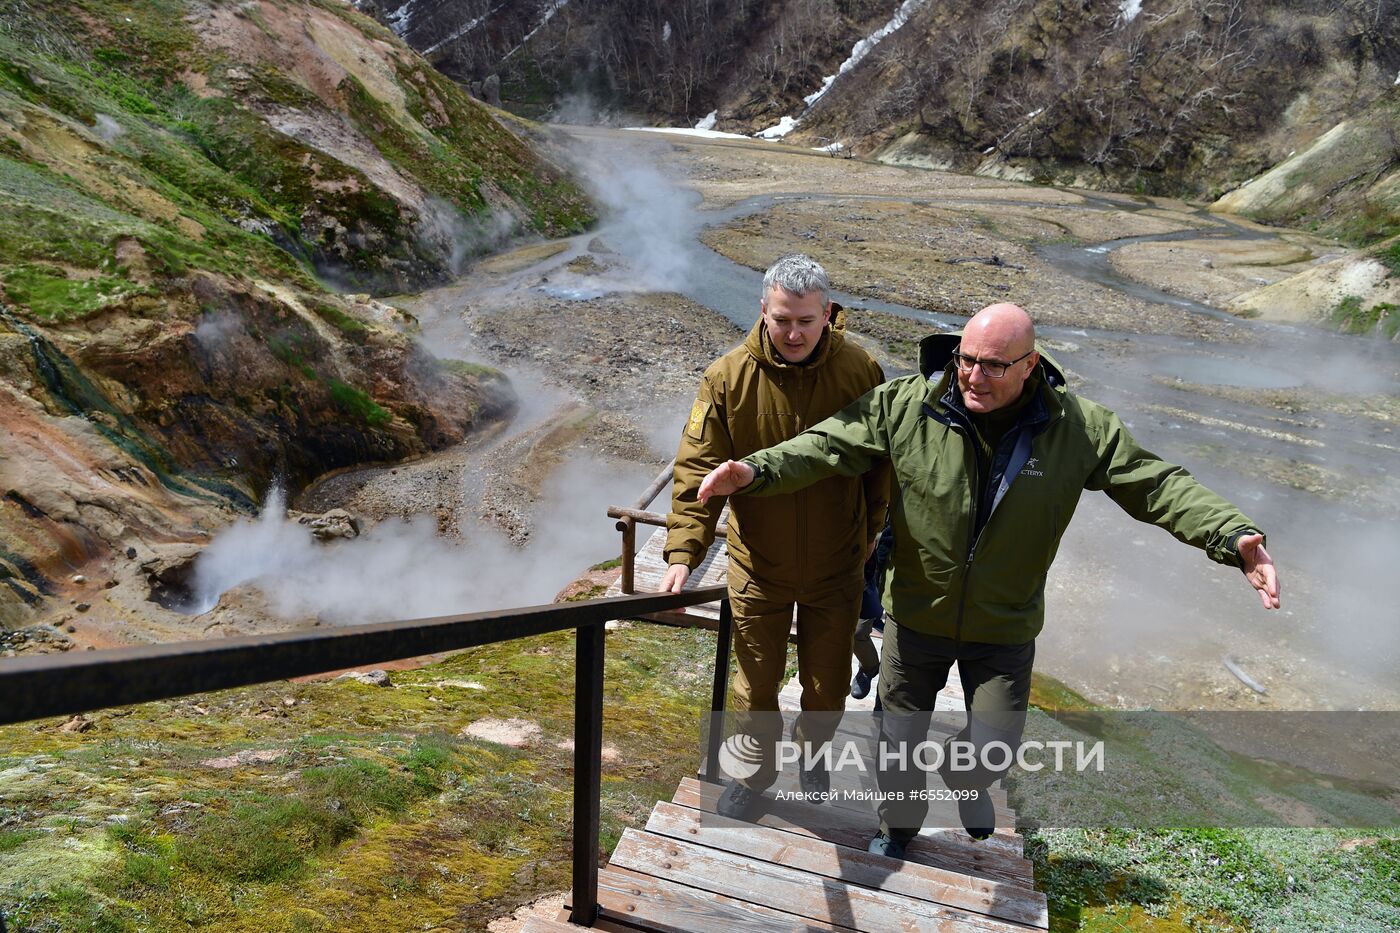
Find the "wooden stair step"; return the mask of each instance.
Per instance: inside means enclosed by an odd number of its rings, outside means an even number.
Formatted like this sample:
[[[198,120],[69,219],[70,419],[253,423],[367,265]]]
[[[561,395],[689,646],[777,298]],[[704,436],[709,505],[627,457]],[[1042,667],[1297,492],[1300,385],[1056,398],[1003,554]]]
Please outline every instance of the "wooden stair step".
[[[599,872],[599,902],[605,911],[604,920],[614,917],[663,933],[712,933],[716,931],[733,930],[756,933],[820,933],[826,931],[854,933],[850,928],[821,923],[760,904],[756,904],[612,865]]]
[[[876,889],[1040,929],[1048,928],[1047,902],[1044,894],[913,862],[898,862],[858,849],[748,823],[661,801],[654,809],[645,829],[652,834],[689,842],[741,856],[778,864],[842,883]]]
[[[996,838],[1020,850],[1024,841],[1015,831],[1016,814],[1005,804],[1005,793],[994,791],[992,795],[996,825]],[[837,771],[832,773],[830,787],[833,792],[878,791],[874,776],[847,775]],[[956,801],[929,801],[929,817],[925,820],[928,825],[937,824],[957,828],[961,826]],[[857,813],[872,815],[877,811],[875,802],[838,798],[820,803],[820,807],[834,807]],[[782,771],[767,793],[772,795],[779,791],[791,794],[800,791],[800,779],[797,771]],[[928,783],[931,791],[947,790],[937,775]],[[1002,799],[998,803],[998,793]]]
[[[906,857],[910,861],[971,875],[1027,889],[1034,888],[1031,863],[1022,857],[970,839],[960,828],[955,830],[935,830],[922,833],[910,842]],[[858,849],[865,849],[877,827],[874,817],[835,810],[822,810],[803,803],[770,799],[755,824],[816,838]],[[671,802],[714,814],[721,787],[688,778],[681,781]]]
[[[865,835],[860,843],[831,839],[858,848],[865,848],[878,827],[879,819],[873,803],[863,805],[858,802],[848,802],[843,805],[831,803],[810,803],[797,799],[778,800],[771,788],[765,797],[765,812],[776,815],[786,822],[803,827],[820,836],[823,827],[829,826],[841,829],[852,828]],[[1002,856],[1023,862],[1024,838],[1008,827],[998,827],[991,838],[979,841],[971,839],[962,828],[955,802],[931,802],[924,828],[920,830],[919,838],[937,841],[941,847],[952,853],[964,853],[972,856],[985,855]],[[695,808],[716,812],[717,799],[723,788],[696,780],[694,785],[709,803]],[[673,795],[673,802],[688,806],[693,805]]]
[[[609,864],[719,895],[756,904],[782,904],[795,914],[824,925],[842,926],[858,930],[897,930],[924,933],[948,933],[952,931],[976,931],[980,933],[1024,933],[1027,927],[885,891],[847,884],[771,862],[762,861],[628,827],[623,834]]]

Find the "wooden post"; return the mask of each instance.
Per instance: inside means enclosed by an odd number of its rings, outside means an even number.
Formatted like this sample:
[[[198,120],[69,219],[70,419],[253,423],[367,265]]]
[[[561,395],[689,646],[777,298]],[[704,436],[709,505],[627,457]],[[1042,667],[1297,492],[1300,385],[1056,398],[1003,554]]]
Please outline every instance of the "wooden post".
[[[621,572],[621,592],[625,595],[630,595],[634,593],[634,578],[636,531],[635,521],[631,516],[621,518],[615,526],[622,534]]]

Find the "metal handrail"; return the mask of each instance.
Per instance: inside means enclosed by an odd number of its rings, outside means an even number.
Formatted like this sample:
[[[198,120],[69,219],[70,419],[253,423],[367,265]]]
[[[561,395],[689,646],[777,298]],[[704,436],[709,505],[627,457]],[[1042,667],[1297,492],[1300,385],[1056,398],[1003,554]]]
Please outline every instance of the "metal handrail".
[[[731,618],[725,585],[674,593],[642,594],[510,610],[318,630],[0,660],[0,725],[248,685],[479,646],[571,629],[576,629],[575,692],[573,901],[570,921],[591,927],[598,916],[597,888],[601,770],[605,621],[722,600],[711,710],[722,713],[727,687]],[[706,778],[711,779],[719,741],[718,730],[711,730]]]

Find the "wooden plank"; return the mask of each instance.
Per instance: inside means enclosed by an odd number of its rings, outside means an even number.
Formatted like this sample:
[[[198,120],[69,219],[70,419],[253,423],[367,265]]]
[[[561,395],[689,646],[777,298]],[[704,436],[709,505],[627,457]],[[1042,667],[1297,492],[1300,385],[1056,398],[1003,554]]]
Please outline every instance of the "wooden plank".
[[[672,881],[609,865],[599,873],[599,901],[605,911],[605,918],[613,916],[665,933],[711,933],[726,930],[760,933],[817,933],[821,931],[837,931],[853,933],[849,928],[820,923],[760,904],[751,903]]]
[[[1034,927],[1048,928],[1047,902],[1044,894],[907,861],[892,871],[889,860],[864,851],[748,823],[665,802],[657,803],[645,828],[648,832],[823,876],[836,881],[873,888]]]
[[[781,905],[795,914],[816,922],[862,930],[898,930],[910,933],[951,933],[955,931],[976,931],[980,933],[1024,933],[1028,928],[985,916],[876,889],[852,885],[771,862],[755,860],[692,843],[627,828],[614,852],[610,864],[750,903]]]
[[[972,840],[961,828],[954,830],[934,830],[911,839],[906,857],[910,861],[1029,889],[1034,888],[1031,862]],[[842,811],[819,812],[807,805],[790,801],[769,800],[755,824],[820,839],[865,851],[877,827],[873,817],[862,818]],[[671,802],[714,814],[720,786],[686,778],[681,781]]]

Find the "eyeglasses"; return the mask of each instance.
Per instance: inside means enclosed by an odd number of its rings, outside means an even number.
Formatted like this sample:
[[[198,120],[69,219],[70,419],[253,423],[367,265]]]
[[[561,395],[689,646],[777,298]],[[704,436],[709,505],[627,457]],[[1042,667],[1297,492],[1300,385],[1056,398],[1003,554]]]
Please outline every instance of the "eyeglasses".
[[[969,374],[973,371],[974,367],[980,364],[984,373],[990,378],[1002,378],[1009,367],[1030,356],[1034,349],[1009,362],[979,359],[961,354],[960,347],[953,353],[953,358],[961,372]]]

